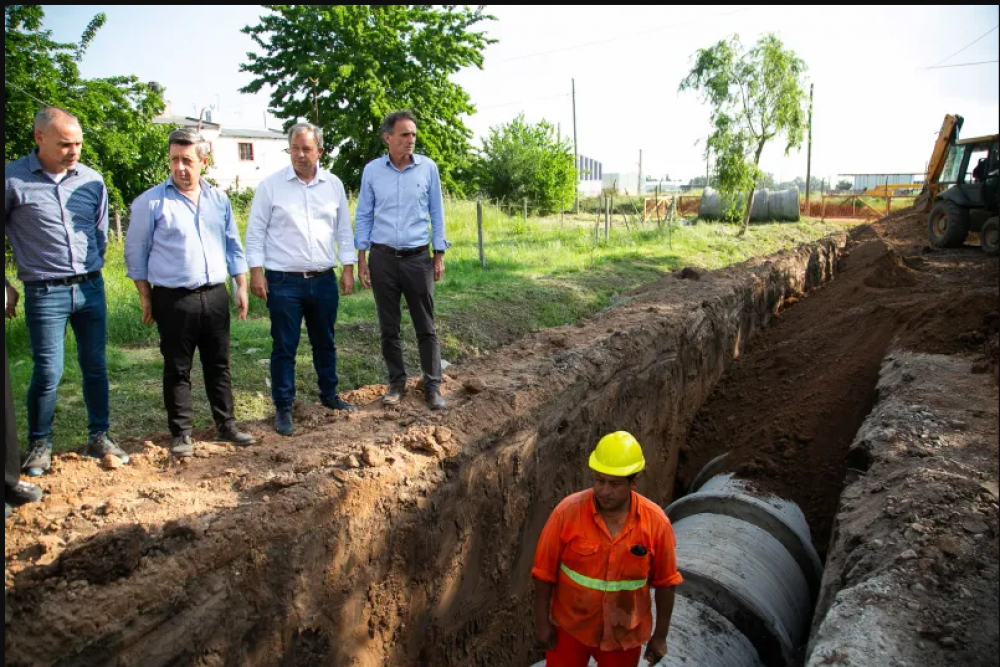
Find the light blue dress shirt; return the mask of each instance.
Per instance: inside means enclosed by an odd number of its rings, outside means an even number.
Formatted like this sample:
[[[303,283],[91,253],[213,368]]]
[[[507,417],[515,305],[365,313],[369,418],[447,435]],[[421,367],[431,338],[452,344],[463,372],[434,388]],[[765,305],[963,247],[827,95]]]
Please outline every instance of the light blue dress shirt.
[[[199,205],[195,204],[178,190],[171,179],[141,195],[132,203],[132,215],[126,241],[125,256],[129,279],[147,281],[157,287],[193,289],[225,283],[228,277],[246,274],[248,269],[245,253],[229,199],[224,193],[203,181]]]
[[[380,158],[367,165],[364,171],[356,214],[355,248],[362,251],[369,251],[373,243],[384,245],[400,250],[413,249],[433,244],[433,250],[443,252],[452,245],[446,241],[443,197],[439,170],[434,161],[424,156],[414,155],[412,163],[401,171],[394,166],[388,156]]]

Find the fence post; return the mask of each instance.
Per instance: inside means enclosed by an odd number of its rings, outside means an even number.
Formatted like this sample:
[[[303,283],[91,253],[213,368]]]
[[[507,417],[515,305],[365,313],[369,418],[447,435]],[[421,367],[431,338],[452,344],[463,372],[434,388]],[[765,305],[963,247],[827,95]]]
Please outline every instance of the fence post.
[[[484,212],[482,200],[478,200],[477,205],[478,231],[479,247],[479,251],[481,267],[484,269],[486,268],[486,262],[484,240]]]
[[[526,197],[524,200],[524,222],[525,228],[527,228],[528,218],[528,206],[529,208],[528,200]]]
[[[605,242],[609,243],[610,239],[611,219],[613,207],[613,196],[609,196],[605,201]]]
[[[114,219],[116,231],[117,236],[119,243],[123,242],[123,238],[121,220],[121,216],[120,212],[116,210],[114,213]]]

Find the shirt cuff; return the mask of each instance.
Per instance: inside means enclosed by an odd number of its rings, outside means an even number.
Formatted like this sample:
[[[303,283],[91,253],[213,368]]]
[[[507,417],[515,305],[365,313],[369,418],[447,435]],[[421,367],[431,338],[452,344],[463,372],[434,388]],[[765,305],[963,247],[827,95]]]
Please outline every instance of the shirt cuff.
[[[357,254],[353,252],[349,253],[345,253],[340,256],[340,262],[342,266],[352,266],[358,263],[359,259]]]
[[[228,268],[230,277],[234,277],[247,274],[249,270],[246,260],[240,260],[242,261],[230,262]]]
[[[128,278],[134,281],[148,281],[148,272],[130,271],[126,274]]]
[[[356,241],[355,246],[356,250],[360,251],[364,251],[366,252],[371,250],[372,242],[370,241],[364,242]]]
[[[532,570],[532,577],[537,580],[553,584],[559,583],[557,575],[540,568],[536,568]]]
[[[263,255],[252,255],[248,254],[246,259],[248,267],[257,268],[264,268],[266,259]]]
[[[679,572],[674,575],[664,580],[651,582],[651,587],[657,589],[676,587],[684,583],[683,577]]]
[[[445,240],[443,247],[439,247],[436,243],[434,249],[437,252],[444,252],[448,250],[452,247],[451,243]]]

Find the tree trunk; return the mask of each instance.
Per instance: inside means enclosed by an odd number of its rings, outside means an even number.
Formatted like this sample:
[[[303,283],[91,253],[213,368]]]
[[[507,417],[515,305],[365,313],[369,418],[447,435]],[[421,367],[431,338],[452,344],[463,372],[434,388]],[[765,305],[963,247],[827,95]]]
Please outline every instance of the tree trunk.
[[[748,232],[756,188],[757,188],[757,179],[755,178],[749,193],[742,227],[739,236],[742,237]],[[761,140],[756,153],[754,162],[755,172],[759,171],[759,163],[766,144],[766,140]]]

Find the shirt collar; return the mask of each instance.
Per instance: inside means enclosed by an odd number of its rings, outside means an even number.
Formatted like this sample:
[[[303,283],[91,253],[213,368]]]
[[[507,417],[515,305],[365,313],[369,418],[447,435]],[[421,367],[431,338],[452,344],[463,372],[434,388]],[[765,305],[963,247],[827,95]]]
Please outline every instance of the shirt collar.
[[[214,192],[214,187],[203,178],[200,179],[202,194],[210,194]],[[172,176],[169,176],[165,183],[165,187],[170,190],[171,188],[180,192]]]
[[[412,164],[407,167],[407,169],[419,166],[423,164],[424,157],[418,154],[414,154]],[[386,154],[384,157],[384,164],[394,169],[395,169],[395,165],[392,163],[390,154]]]
[[[285,176],[287,181],[300,180],[293,166],[289,164],[286,168]],[[327,171],[321,167],[317,167],[317,174],[313,182],[325,182],[328,180]]]
[[[637,492],[632,491],[631,496],[631,506],[629,514],[622,532],[616,540],[627,534],[633,525],[638,525],[641,521],[641,505]],[[589,509],[597,525],[601,526],[603,520],[597,507],[593,490],[591,490],[588,499]]]
[[[38,157],[38,150],[37,148],[28,155],[28,162],[30,170],[34,173],[47,173],[39,158]],[[77,175],[78,171],[78,168],[68,169],[66,173],[66,177]]]

